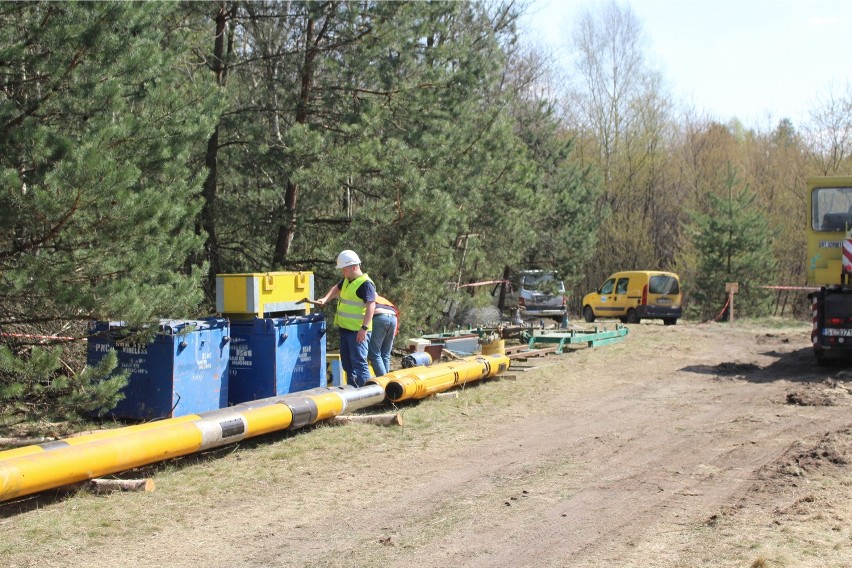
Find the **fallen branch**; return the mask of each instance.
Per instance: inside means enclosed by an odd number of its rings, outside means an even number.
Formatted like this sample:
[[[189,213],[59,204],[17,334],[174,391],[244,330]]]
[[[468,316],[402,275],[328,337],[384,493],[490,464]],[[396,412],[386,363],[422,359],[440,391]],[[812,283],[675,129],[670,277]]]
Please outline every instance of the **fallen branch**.
[[[327,422],[332,425],[340,425],[352,423],[362,423],[385,426],[403,426],[403,420],[400,413],[394,414],[355,415],[347,415],[332,417]]]

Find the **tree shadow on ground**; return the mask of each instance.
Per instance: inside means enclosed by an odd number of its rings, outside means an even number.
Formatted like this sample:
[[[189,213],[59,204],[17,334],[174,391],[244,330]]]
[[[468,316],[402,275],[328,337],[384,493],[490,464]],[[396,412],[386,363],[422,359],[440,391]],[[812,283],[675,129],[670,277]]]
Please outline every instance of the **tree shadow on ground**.
[[[789,352],[781,352],[773,350],[761,352],[762,356],[775,357],[774,362],[762,367],[753,363],[732,361],[720,363],[716,365],[690,365],[679,369],[682,371],[712,376],[719,379],[744,380],[755,383],[767,383],[781,380],[802,383],[820,383],[829,379],[852,384],[852,359],[838,360],[827,366],[820,366],[813,353],[813,349],[809,347]]]

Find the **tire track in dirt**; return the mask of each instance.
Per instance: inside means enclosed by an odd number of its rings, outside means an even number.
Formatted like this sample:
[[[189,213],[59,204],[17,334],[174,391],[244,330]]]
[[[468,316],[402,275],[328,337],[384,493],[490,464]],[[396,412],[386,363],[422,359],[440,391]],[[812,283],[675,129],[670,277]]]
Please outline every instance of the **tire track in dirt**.
[[[604,424],[571,427],[559,418],[525,425],[522,432],[511,431],[512,438],[524,441],[513,455],[486,450],[473,453],[471,461],[479,465],[447,478],[438,478],[424,500],[414,497],[401,506],[402,511],[416,510],[444,494],[455,500],[460,488],[474,483],[484,473],[492,480],[491,492],[477,491],[492,504],[477,515],[470,515],[456,531],[423,546],[432,549],[428,559],[418,558],[418,565],[427,566],[532,566],[563,565],[569,558],[571,565],[600,565],[601,560],[622,561],[649,531],[676,530],[685,523],[704,523],[754,478],[756,470],[778,458],[793,439],[830,426],[827,422],[779,422],[756,432],[744,427],[737,432],[714,425],[733,422],[749,409],[728,404],[711,407],[701,416],[680,417],[702,431],[688,437],[657,430],[660,420],[679,420],[643,406]],[[522,515],[515,514],[515,508],[499,507],[503,502],[499,496],[523,491],[530,496],[550,492],[565,495],[560,500]],[[567,467],[533,479],[524,475],[523,465],[535,464],[545,466],[553,453],[564,455]],[[619,392],[596,407],[601,415],[621,405],[626,393]],[[595,455],[595,461],[582,464],[577,472],[575,462],[585,456]],[[842,425],[848,417],[838,411],[831,421]],[[405,566],[412,558],[403,557],[390,565]],[[748,431],[748,441],[738,438]],[[410,522],[410,513],[401,517]],[[564,476],[574,476],[567,484]]]
[[[707,522],[738,492],[754,480],[755,471],[776,459],[796,438],[846,423],[847,413],[835,410],[827,423],[824,411],[818,419],[776,408],[769,400],[780,397],[780,385],[731,382],[695,388],[703,379],[690,373],[678,382],[663,379],[661,387],[616,388],[605,399],[569,401],[584,409],[571,423],[562,417],[517,425],[492,437],[487,446],[474,451],[468,446],[450,476],[435,475],[428,487],[398,503],[397,512],[384,510],[385,525],[403,542],[424,523],[412,517],[411,511],[446,511],[473,485],[480,501],[499,502],[498,493],[508,494],[521,487],[524,496],[553,490],[559,475],[573,475],[577,482],[555,487],[571,496],[527,517],[501,515],[500,507],[487,507],[456,520],[458,524],[447,536],[419,542],[410,556],[406,552],[387,565],[405,566],[415,559],[420,566],[466,565],[477,566],[562,565],[569,557],[572,565],[598,565],[603,560],[622,560],[651,532],[675,531]],[[565,455],[570,470],[532,480],[518,464],[542,468],[553,453]],[[693,429],[690,436],[672,434],[671,425]],[[583,464],[583,458],[594,454],[595,465]],[[684,410],[679,413],[671,410],[673,401]],[[418,553],[425,548],[431,550],[427,558]],[[518,450],[506,452],[519,439]],[[494,480],[484,488],[482,477]],[[754,418],[756,406],[763,406],[757,414],[764,418]],[[696,413],[696,407],[705,407],[704,413]],[[463,460],[476,465],[464,468]],[[609,417],[603,423],[593,417]]]

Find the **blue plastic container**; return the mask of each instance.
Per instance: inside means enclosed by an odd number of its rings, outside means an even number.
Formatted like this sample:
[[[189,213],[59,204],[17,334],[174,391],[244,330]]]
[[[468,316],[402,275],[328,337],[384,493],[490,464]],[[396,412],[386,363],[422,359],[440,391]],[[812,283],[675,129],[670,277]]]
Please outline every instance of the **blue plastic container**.
[[[401,363],[403,368],[409,368],[419,366],[429,366],[432,362],[432,358],[430,354],[426,352],[413,352],[403,357]]]
[[[203,320],[161,320],[154,340],[148,344],[130,344],[121,339],[128,331],[122,322],[95,322],[91,325],[87,359],[90,366],[100,361],[111,348],[117,351],[120,369],[130,371],[129,383],[122,391],[125,397],[109,414],[117,418],[140,420],[183,416],[223,408],[227,403],[230,326],[226,319],[211,318]]]
[[[231,351],[228,392],[230,404],[234,404],[326,386],[326,323],[322,313],[302,316],[231,321]]]

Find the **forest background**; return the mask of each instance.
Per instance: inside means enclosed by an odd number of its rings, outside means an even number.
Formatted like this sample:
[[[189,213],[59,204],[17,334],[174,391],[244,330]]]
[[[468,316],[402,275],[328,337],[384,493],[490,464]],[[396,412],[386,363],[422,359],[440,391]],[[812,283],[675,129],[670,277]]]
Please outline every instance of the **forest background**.
[[[85,335],[91,320],[121,320],[134,327],[168,318],[196,318],[214,313],[216,273],[313,270],[320,294],[339,277],[333,262],[340,249],[356,249],[381,293],[395,301],[402,311],[403,336],[457,323],[447,316],[490,302],[490,295],[462,285],[501,278],[519,268],[557,269],[568,285],[571,310],[612,271],[624,269],[673,269],[681,275],[689,318],[710,319],[725,305],[724,282],[740,282],[739,315],[805,315],[808,309],[802,292],[766,290],[762,285],[804,285],[806,177],[852,172],[852,89],[822,93],[805,123],[782,119],[766,130],[697,114],[666,92],[664,77],[649,64],[641,23],[626,3],[593,3],[571,29],[571,72],[558,74],[552,57],[519,33],[518,22],[528,5],[497,0],[487,2],[98,2],[0,3],[0,414],[10,421],[57,412],[72,416],[111,405],[122,382],[102,379],[115,368],[114,356],[95,369],[85,367]]]

